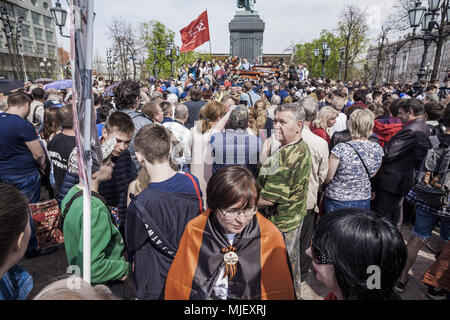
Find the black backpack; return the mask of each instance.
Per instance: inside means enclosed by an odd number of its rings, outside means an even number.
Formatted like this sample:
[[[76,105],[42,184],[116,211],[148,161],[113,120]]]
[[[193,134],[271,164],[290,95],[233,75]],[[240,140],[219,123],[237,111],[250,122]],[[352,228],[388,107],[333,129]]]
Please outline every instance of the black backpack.
[[[450,146],[443,143],[442,135],[440,136],[435,135],[430,137],[429,140],[432,146],[428,151],[417,177],[417,181],[414,189],[417,195],[420,199],[434,208],[449,208],[450,172],[449,168],[450,164]]]

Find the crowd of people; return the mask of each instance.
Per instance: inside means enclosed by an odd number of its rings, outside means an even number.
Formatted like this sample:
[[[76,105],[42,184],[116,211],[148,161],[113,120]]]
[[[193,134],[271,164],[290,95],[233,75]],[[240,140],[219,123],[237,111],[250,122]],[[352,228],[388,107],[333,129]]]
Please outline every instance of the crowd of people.
[[[450,182],[447,178],[450,161],[450,80],[444,83],[423,81],[413,84],[384,84],[371,86],[358,82],[311,78],[305,64],[289,66],[282,62],[264,64],[278,69],[279,73],[254,80],[241,77],[235,70],[249,70],[249,61],[232,58],[223,61],[197,61],[193,64],[180,66],[176,79],[150,79],[144,83],[125,79],[115,84],[99,76],[92,85],[101,156],[92,166],[91,286],[84,284],[78,291],[65,288],[62,281],[54,282],[35,299],[119,299],[124,297],[124,280],[132,277],[136,299],[199,300],[302,300],[301,284],[311,270],[329,291],[328,300],[392,300],[408,288],[408,274],[420,250],[427,244],[436,254],[436,263],[427,271],[423,281],[429,286],[428,295],[434,299],[449,299],[450,284],[449,257],[450,223],[449,198]],[[65,251],[69,265],[83,268],[83,186],[79,174],[71,90],[44,90],[42,85],[31,83],[0,98],[0,299],[15,300],[25,299],[33,287],[32,277],[18,265],[23,257],[28,259],[53,253],[56,247],[42,249],[38,243],[28,205],[55,198],[60,208]],[[380,268],[379,285],[369,286],[367,269],[374,266]],[[411,239],[402,239],[402,226],[407,223],[415,224]],[[441,243],[430,244],[431,233],[440,228]]]

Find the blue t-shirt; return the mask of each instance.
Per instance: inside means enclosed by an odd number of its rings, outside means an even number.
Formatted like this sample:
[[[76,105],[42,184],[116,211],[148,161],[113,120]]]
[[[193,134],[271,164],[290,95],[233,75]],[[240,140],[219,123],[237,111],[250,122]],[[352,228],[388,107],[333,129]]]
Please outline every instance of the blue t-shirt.
[[[17,115],[5,113],[0,113],[0,175],[26,175],[32,173],[38,169],[38,165],[34,159],[31,152],[25,143],[34,141],[38,139],[35,127],[31,123]]]
[[[169,179],[162,182],[156,183],[150,183],[149,186],[150,189],[158,190],[163,192],[174,193],[178,193],[191,194],[198,195],[192,181],[189,177],[185,175],[180,173],[176,173],[173,177]],[[201,198],[203,195],[199,183],[198,179],[194,176],[193,177],[199,190]]]

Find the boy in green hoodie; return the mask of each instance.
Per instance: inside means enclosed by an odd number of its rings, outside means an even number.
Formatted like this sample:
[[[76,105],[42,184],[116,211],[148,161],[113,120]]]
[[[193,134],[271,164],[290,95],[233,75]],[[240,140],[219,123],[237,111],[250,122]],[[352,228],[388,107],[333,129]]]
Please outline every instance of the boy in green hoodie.
[[[111,160],[111,155],[117,140],[113,138],[104,143],[102,146],[103,164],[99,165],[93,165],[92,172],[91,221],[91,280],[92,284],[103,284],[108,286],[117,297],[123,298],[123,283],[131,271],[131,267],[124,257],[125,248],[122,236],[112,221],[110,211],[98,193],[98,188],[101,182],[110,180],[114,165]],[[64,219],[63,231],[65,239],[65,249],[69,265],[77,265],[82,271],[83,263],[83,197],[79,195],[83,190],[82,182],[71,189],[62,202],[61,209],[63,213]],[[76,156],[76,147],[69,158],[68,171],[74,173],[79,173]]]

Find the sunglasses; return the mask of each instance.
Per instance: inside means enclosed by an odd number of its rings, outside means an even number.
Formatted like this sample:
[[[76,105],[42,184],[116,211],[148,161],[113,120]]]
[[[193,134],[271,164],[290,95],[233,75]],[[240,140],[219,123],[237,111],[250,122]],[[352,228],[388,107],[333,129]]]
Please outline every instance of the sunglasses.
[[[311,244],[311,251],[313,260],[316,265],[331,265],[333,264],[332,260],[319,249],[315,246],[313,242]]]

